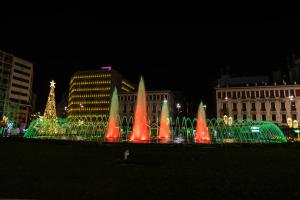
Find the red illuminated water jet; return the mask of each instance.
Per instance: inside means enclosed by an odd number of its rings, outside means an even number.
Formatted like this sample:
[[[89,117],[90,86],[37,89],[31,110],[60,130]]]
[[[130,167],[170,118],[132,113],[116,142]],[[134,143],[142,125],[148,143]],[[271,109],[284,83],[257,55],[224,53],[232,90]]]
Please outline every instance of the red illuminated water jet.
[[[148,121],[147,112],[147,108],[146,95],[144,83],[143,78],[141,77],[138,89],[137,101],[136,106],[134,117],[134,121],[132,134],[129,139],[131,141],[137,143],[145,143],[149,142],[150,136],[149,138],[149,133],[147,121]]]
[[[158,135],[159,143],[169,143],[170,141],[171,134],[170,133],[169,116],[169,114],[167,100],[164,100],[162,108],[161,116],[160,121],[160,129]]]
[[[196,135],[194,139],[196,143],[202,143],[207,144],[211,142],[211,140],[206,123],[206,117],[204,107],[202,102],[201,102],[198,109],[197,120],[196,131]]]
[[[120,132],[118,116],[119,114],[119,107],[117,90],[115,87],[112,97],[110,111],[109,119],[108,123],[108,127],[107,131],[105,135],[105,141],[112,142],[118,142],[120,139]]]

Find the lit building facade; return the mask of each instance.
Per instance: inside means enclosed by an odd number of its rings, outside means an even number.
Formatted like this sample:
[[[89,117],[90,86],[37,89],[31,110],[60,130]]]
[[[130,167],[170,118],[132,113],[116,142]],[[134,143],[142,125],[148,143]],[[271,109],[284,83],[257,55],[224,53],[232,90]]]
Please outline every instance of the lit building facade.
[[[173,121],[171,122],[175,123],[176,111],[176,106],[174,100],[174,95],[171,91],[167,90],[162,90],[164,91],[146,91],[146,95],[148,115],[149,124],[151,125],[155,124],[159,124],[162,106],[164,100],[167,100],[168,104],[169,114]],[[128,120],[131,116],[134,116],[135,106],[136,106],[137,94],[136,92],[130,92],[128,93],[120,93],[119,96],[119,110],[121,117],[122,117],[126,116]]]
[[[215,88],[216,94],[216,99],[217,117],[221,118],[225,115],[230,116],[234,119],[242,120],[240,119],[265,120],[272,121],[276,123],[281,126],[287,126],[288,119],[300,121],[300,85],[295,84],[293,85],[267,85],[266,83],[262,85],[246,86],[220,86]]]
[[[33,64],[30,62],[0,50],[0,113],[1,116],[5,115],[14,120],[18,126],[23,127],[28,123],[29,115],[31,111],[32,92],[33,74]]]
[[[67,115],[69,117],[100,117],[107,118],[109,114],[110,104],[112,94],[115,87],[120,91],[127,92],[134,91],[136,87],[131,83],[123,78],[123,77],[120,73],[108,66],[109,67],[102,67],[101,70],[85,71],[80,71],[75,73],[71,78],[69,90],[68,100]]]

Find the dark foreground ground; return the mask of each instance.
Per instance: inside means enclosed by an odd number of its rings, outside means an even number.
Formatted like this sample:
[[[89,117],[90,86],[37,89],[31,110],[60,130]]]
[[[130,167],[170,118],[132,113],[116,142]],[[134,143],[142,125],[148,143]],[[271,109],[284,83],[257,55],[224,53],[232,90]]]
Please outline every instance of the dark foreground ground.
[[[197,199],[300,199],[300,144],[270,145],[240,145],[212,146],[191,145],[117,144],[106,144],[37,140],[18,140],[0,140],[0,198],[60,199]],[[131,156],[128,162],[123,161],[123,154],[126,149],[130,150]]]

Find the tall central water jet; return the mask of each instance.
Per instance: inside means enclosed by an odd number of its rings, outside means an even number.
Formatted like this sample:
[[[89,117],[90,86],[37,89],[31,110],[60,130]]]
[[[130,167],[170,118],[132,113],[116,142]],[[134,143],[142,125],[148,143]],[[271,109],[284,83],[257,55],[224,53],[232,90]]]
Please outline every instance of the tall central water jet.
[[[130,138],[131,141],[134,142],[139,143],[143,143],[148,142],[150,138],[149,135],[148,127],[147,123],[148,119],[147,114],[147,108],[146,95],[144,83],[143,78],[141,77],[138,89],[137,101],[136,106],[134,117],[134,122],[132,134]]]
[[[196,131],[196,135],[194,139],[196,143],[206,143],[206,144],[210,143],[211,140],[210,137],[207,126],[206,121],[206,116],[204,108],[203,103],[201,102],[198,109],[197,120]]]
[[[164,100],[163,103],[161,115],[160,122],[160,129],[158,135],[159,143],[169,143],[170,141],[170,126],[169,121],[170,123],[169,117],[169,113],[167,100]]]
[[[105,140],[109,142],[118,142],[120,139],[120,132],[118,116],[119,116],[119,106],[117,90],[115,87],[112,97],[111,102],[109,119],[108,123],[108,127],[107,131],[105,135]]]

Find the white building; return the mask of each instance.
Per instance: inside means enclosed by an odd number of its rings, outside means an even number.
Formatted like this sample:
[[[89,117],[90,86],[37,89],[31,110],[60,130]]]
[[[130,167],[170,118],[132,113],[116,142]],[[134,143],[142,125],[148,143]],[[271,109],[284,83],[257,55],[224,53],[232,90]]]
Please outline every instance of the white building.
[[[163,101],[166,100],[168,101],[168,105],[169,113],[170,116],[173,120],[174,121],[176,109],[174,100],[174,96],[172,92],[167,90],[168,91],[146,91],[147,98],[146,96],[148,107],[147,106],[148,112],[148,118],[150,122],[150,125],[155,124],[153,123],[159,124]],[[119,110],[122,117],[125,116],[129,119],[132,116],[134,116],[135,106],[136,106],[137,94],[136,92],[130,92],[126,93],[120,93],[119,96],[120,110]]]
[[[18,125],[27,124],[30,110],[31,108],[32,91],[33,73],[33,64],[30,62],[15,56],[6,52],[0,51],[0,102],[0,115],[10,115],[15,121]]]
[[[298,121],[300,120],[300,85],[295,84],[293,85],[267,85],[265,83],[261,85],[247,86],[220,86],[215,88],[216,94],[216,99],[217,117],[221,118],[225,115],[230,116],[234,119],[240,119],[265,120],[272,121],[276,123],[281,126],[287,126],[287,119],[291,118]]]

